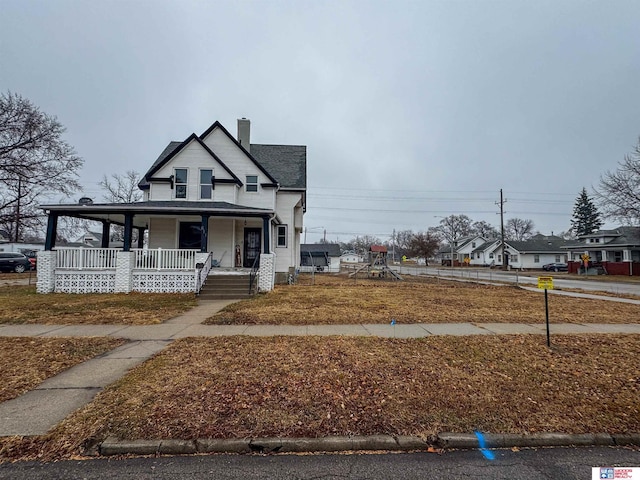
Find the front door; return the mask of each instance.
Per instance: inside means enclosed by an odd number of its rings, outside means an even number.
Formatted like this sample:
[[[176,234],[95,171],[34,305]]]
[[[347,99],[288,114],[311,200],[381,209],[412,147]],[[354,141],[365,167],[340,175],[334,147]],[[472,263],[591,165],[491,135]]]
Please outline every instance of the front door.
[[[201,222],[180,222],[179,237],[179,249],[196,249],[200,250],[201,246],[201,236],[202,226]]]
[[[253,265],[256,258],[259,258],[261,251],[260,245],[261,241],[261,228],[244,228],[244,262],[243,266],[250,269]]]

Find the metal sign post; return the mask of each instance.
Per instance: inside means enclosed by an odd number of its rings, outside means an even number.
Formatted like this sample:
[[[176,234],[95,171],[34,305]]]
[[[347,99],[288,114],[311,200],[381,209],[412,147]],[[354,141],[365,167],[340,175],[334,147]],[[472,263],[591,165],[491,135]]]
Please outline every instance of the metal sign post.
[[[546,328],[547,340],[547,345],[550,349],[550,330],[549,321],[548,298],[548,289],[553,289],[553,277],[547,276],[543,277],[538,277],[538,289],[544,289],[545,305]]]

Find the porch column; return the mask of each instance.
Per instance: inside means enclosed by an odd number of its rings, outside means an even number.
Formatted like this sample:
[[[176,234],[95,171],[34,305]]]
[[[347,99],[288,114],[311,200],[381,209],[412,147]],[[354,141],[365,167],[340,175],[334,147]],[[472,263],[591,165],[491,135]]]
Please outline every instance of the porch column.
[[[137,248],[139,249],[143,249],[144,245],[144,235],[146,228],[142,227],[137,227],[138,233]]]
[[[128,252],[131,250],[132,237],[133,219],[133,214],[127,213],[125,214],[124,233],[124,238],[123,251]]]
[[[209,220],[210,216],[205,214],[201,215],[201,248],[200,250],[202,253],[207,252],[208,240],[208,234]]]
[[[110,234],[110,223],[107,221],[102,221],[102,231],[101,248],[108,248],[109,246]]]
[[[49,251],[55,248],[55,243],[57,234],[57,230],[58,214],[56,213],[49,213],[47,225],[46,239],[45,242],[45,250]]]
[[[268,254],[270,253],[270,217],[266,216],[264,217],[263,218],[263,249],[263,253]]]

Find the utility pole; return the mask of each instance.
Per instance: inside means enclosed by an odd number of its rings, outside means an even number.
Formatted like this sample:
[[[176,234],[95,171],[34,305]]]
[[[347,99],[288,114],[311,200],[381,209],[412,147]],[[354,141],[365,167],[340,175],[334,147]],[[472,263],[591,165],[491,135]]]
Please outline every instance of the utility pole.
[[[504,190],[500,189],[500,201],[495,203],[500,206],[501,237],[502,262],[502,270],[506,270],[507,265],[506,260],[505,244],[504,221],[504,204],[507,201],[503,197],[503,191]]]
[[[324,229],[323,242],[325,245],[326,243],[326,229]]]
[[[395,262],[396,257],[395,256],[395,229],[393,229],[392,240],[392,262]]]

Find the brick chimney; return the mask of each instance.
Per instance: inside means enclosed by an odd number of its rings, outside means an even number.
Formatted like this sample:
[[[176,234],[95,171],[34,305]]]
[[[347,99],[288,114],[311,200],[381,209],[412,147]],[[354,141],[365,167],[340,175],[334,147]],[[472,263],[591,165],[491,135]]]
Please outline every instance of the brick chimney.
[[[243,117],[243,118],[237,120],[237,138],[239,143],[250,153],[250,120]]]

